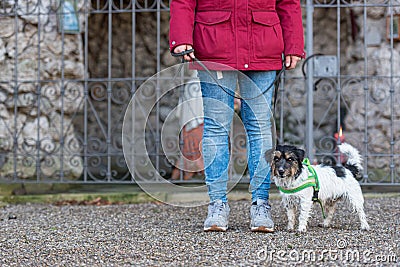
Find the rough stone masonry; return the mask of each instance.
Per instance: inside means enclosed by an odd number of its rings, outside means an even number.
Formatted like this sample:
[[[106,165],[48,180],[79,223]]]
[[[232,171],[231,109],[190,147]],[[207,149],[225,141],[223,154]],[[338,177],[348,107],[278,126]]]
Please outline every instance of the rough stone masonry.
[[[82,148],[82,142],[76,137],[74,125],[72,121],[74,114],[82,109],[84,72],[82,39],[80,34],[61,34],[57,28],[57,18],[58,1],[42,0],[32,0],[20,2],[16,8],[15,1],[0,1],[0,154],[0,177],[13,177],[15,170],[19,178],[29,178],[36,177],[37,171],[42,175],[49,177],[59,176],[59,169],[63,168],[65,177],[76,178],[80,176],[83,169],[82,158],[78,155]],[[83,10],[84,1],[77,1],[78,5],[77,10]],[[83,15],[79,15],[82,30],[84,19]]]

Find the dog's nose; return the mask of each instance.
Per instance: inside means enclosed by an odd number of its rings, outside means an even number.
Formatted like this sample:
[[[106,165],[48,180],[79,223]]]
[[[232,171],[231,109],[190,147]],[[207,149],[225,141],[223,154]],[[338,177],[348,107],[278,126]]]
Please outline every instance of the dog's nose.
[[[283,168],[279,168],[278,171],[279,175],[283,176],[285,171]]]

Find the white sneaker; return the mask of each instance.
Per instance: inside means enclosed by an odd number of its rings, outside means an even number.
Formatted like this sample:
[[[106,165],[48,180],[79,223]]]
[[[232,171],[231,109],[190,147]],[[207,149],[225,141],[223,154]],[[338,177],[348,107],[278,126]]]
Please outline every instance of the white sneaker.
[[[204,223],[204,231],[226,231],[228,228],[228,220],[230,209],[228,203],[225,203],[221,201],[223,200],[218,200],[214,202],[209,204],[208,209],[208,215]]]
[[[270,211],[271,207],[270,206],[266,200],[257,199],[257,202],[252,205],[250,211],[251,223],[250,225],[251,231],[256,232],[266,232],[270,233],[274,232],[274,223],[271,216]]]

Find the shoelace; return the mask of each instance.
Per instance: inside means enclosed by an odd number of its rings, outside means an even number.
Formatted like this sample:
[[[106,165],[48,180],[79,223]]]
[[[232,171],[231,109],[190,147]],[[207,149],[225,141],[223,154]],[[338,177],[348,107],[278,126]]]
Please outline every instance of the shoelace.
[[[212,217],[216,216],[219,217],[222,212],[224,207],[224,203],[219,204],[215,203],[213,204],[212,213]]]
[[[258,216],[261,215],[265,215],[269,213],[270,209],[270,207],[267,203],[263,203],[265,204],[257,205],[256,215]]]

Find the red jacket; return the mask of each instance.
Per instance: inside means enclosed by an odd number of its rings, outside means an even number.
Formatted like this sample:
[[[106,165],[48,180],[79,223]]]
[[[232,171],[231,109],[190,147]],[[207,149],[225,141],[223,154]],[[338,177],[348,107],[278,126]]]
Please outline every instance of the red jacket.
[[[195,50],[195,56],[202,61],[210,61],[225,64],[239,70],[277,70],[282,68],[282,55],[295,55],[305,58],[304,47],[302,19],[300,0],[172,0],[170,6],[170,47],[171,51],[177,46],[183,44],[191,44]]]

